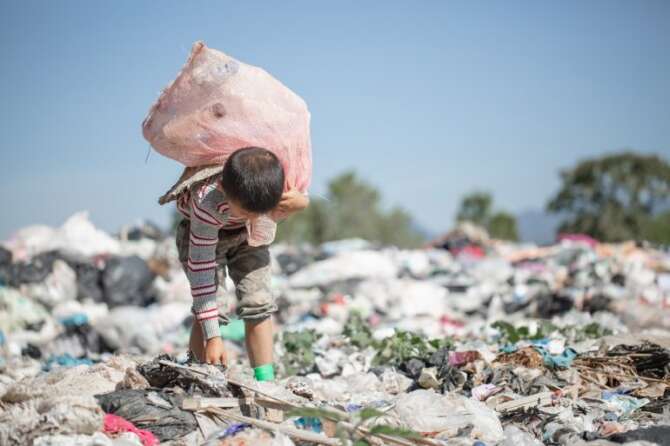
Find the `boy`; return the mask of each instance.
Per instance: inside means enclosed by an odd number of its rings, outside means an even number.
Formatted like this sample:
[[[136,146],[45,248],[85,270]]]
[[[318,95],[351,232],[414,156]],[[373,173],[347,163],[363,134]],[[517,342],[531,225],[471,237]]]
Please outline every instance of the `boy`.
[[[177,230],[177,245],[180,259],[190,282],[193,305],[194,323],[191,330],[190,349],[199,361],[215,364],[226,363],[226,354],[219,330],[219,314],[216,301],[216,294],[218,283],[217,266],[226,266],[235,286],[238,303],[237,314],[244,320],[246,333],[246,346],[255,377],[259,381],[274,379],[272,329],[271,313],[277,310],[270,288],[270,257],[267,245],[251,246],[248,241],[251,226],[262,214],[268,214],[276,221],[308,206],[308,198],[295,189],[284,193],[284,171],[277,157],[266,149],[253,147],[238,150],[228,158],[221,173],[193,184],[178,197],[177,208],[185,216]]]

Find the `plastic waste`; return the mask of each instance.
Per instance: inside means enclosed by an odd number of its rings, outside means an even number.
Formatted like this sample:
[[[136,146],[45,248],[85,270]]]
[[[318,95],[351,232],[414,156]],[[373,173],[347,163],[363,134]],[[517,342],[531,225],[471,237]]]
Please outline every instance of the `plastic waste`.
[[[648,404],[650,400],[645,398],[639,399],[627,395],[611,392],[603,392],[603,398],[607,403],[606,408],[617,416],[617,418],[624,418],[630,416],[635,411]]]
[[[544,444],[526,432],[514,425],[507,425],[504,430],[504,434],[505,438],[502,444],[505,446],[541,446]]]
[[[15,331],[28,328],[32,326],[36,327],[45,321],[50,317],[46,309],[40,304],[28,298],[14,288],[4,287],[0,287],[0,329],[8,335]]]
[[[388,368],[381,373],[380,379],[382,384],[383,391],[391,395],[395,395],[406,392],[412,384],[412,380],[408,378],[404,375]]]
[[[222,338],[231,340],[236,341],[242,341],[245,337],[245,328],[244,321],[240,319],[231,319],[227,325],[220,325],[220,333]]]
[[[346,252],[328,259],[316,262],[306,267],[289,277],[289,286],[299,288],[307,288],[317,286],[326,286],[332,283],[355,279],[374,278],[394,278],[397,272],[395,264],[386,256],[382,253],[374,251],[355,251]]]
[[[186,64],[177,77],[162,93],[158,100],[151,108],[143,123],[143,135],[157,151],[188,166],[200,166],[212,164],[222,164],[235,150],[246,147],[262,147],[273,151],[284,165],[287,184],[304,192],[311,181],[311,148],[309,122],[310,116],[304,101],[262,69],[245,64],[221,52],[209,48],[202,42],[195,42]]]
[[[483,384],[473,388],[471,391],[472,398],[481,401],[485,401],[489,397],[503,390],[503,389],[499,387],[492,384]]]
[[[152,404],[149,395],[157,392],[150,390],[123,389],[95,396],[105,413],[117,415],[130,422],[137,428],[151,432],[160,441],[173,440],[181,437],[191,432],[197,428],[197,423],[192,413],[181,409],[181,404],[185,395],[176,395],[166,392],[159,393],[161,399],[166,402],[166,406]]]
[[[240,344],[243,321],[235,321],[221,329],[229,356],[229,370],[199,364],[186,354],[192,321],[190,288],[177,257],[174,239],[155,240],[143,233],[120,235],[118,253],[89,256],[45,249],[59,229],[34,232],[16,251],[0,250],[0,434],[0,444],[78,444],[141,445],[139,437],[130,431],[112,438],[103,435],[102,409],[93,396],[125,390],[142,391],[123,401],[135,403],[134,427],[179,432],[178,443],[215,445],[221,442],[284,446],[288,438],[251,427],[225,433],[226,426],[208,431],[207,439],[192,420],[167,418],[155,408],[182,410],[172,395],[233,398],[226,376],[303,407],[334,405],[355,418],[367,407],[383,412],[373,423],[419,430],[433,439],[457,445],[535,443],[535,438],[557,444],[619,440],[619,435],[644,431],[644,440],[655,441],[645,429],[669,424],[670,330],[668,279],[670,252],[632,243],[587,245],[568,243],[538,247],[513,243],[451,239],[450,248],[407,251],[350,241],[325,246],[272,245],[273,291],[277,292],[276,382],[255,383]],[[104,272],[128,252],[135,252],[143,263],[131,273],[148,270],[155,276],[146,290],[117,293],[132,304],[108,308]],[[158,357],[217,374],[208,384],[158,364],[109,354],[122,351],[152,356],[166,351],[172,355]],[[234,309],[237,299],[230,281],[217,298],[221,309]],[[480,257],[465,255],[460,243],[480,249]],[[299,421],[307,429],[315,429],[311,415]],[[59,270],[68,287],[53,281]],[[136,295],[153,299],[149,306]],[[295,428],[294,417],[284,424]]]
[[[496,412],[490,409],[481,403],[453,394],[443,395],[427,390],[416,390],[409,393],[401,395],[396,399],[393,413],[410,428],[419,432],[440,433],[448,437],[457,435],[460,429],[471,426],[471,438],[493,443],[503,440],[503,430]]]
[[[65,301],[74,300],[77,296],[77,279],[75,271],[63,260],[57,259],[52,262],[51,272],[42,280],[38,283],[33,283],[22,285],[21,290],[25,296],[43,304],[48,308],[52,308],[58,304]]]
[[[74,358],[68,354],[64,354],[62,355],[49,358],[43,367],[43,371],[49,371],[56,366],[68,367],[72,367],[80,365],[92,365],[93,361],[88,358]]]
[[[244,423],[234,423],[227,427],[224,432],[218,435],[218,439],[223,439],[233,437],[239,433],[251,427],[251,425]]]
[[[130,257],[117,257],[109,259],[106,263],[102,276],[102,282],[104,289],[104,298],[106,303],[111,307],[126,305],[133,305],[145,307],[154,302],[156,297],[152,295],[151,285],[155,277],[154,273],[149,269],[145,261],[135,255]]]
[[[298,417],[294,422],[295,426],[300,429],[307,430],[318,433],[322,433],[323,427],[320,418],[310,417]]]
[[[539,346],[535,346],[535,349],[542,355],[545,365],[550,368],[569,368],[572,363],[572,361],[576,358],[577,354],[575,350],[571,348],[567,348],[560,354],[556,355],[552,355],[548,350],[544,348]]]
[[[670,438],[670,425],[660,425],[631,430],[627,432],[615,434],[606,438],[610,441],[623,444],[631,442],[645,442],[662,445],[667,444],[668,438]]]
[[[61,227],[56,229],[45,226],[29,226],[18,231],[4,243],[5,247],[11,251],[15,260],[26,261],[41,253],[49,251],[58,251],[77,256],[90,257],[100,254],[117,254],[119,250],[119,242],[103,231],[96,228],[89,220],[88,213],[84,211],[76,213],[67,219]]]
[[[430,282],[411,279],[396,279],[387,277],[367,280],[362,282],[356,289],[355,293],[371,301],[376,309],[389,312],[389,317],[394,318],[413,317],[423,315],[438,316],[448,312],[448,292],[444,287]]]
[[[104,417],[104,432],[112,435],[126,432],[130,432],[138,436],[143,446],[154,446],[158,444],[158,439],[151,432],[137,428],[131,423],[121,417],[111,414],[106,414]]]

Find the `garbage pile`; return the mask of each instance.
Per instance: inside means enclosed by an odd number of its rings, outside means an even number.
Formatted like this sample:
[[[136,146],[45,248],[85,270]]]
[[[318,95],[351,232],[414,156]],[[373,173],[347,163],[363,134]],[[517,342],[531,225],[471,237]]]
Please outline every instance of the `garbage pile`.
[[[364,240],[345,240],[316,245],[273,245],[273,283],[279,308],[275,344],[278,379],[273,383],[255,382],[244,352],[244,323],[235,320],[220,329],[231,358],[227,368],[194,363],[186,353],[191,321],[189,285],[177,258],[174,239],[149,223],[126,228],[115,237],[99,231],[83,213],[74,215],[60,228],[33,226],[22,229],[0,246],[0,445],[289,445],[298,444],[409,445],[670,444],[670,252],[633,243],[607,244],[572,235],[551,246],[512,244],[480,236],[471,241],[466,230],[425,250],[404,250],[377,246]],[[235,305],[234,286],[228,281],[219,288],[220,310],[230,313]]]

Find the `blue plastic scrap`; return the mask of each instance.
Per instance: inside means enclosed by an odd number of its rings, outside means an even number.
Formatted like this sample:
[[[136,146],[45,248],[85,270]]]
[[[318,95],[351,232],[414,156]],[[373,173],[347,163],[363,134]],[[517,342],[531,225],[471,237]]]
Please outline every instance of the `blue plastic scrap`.
[[[246,423],[233,423],[217,438],[221,439],[233,437],[247,428],[251,427],[251,425]]]
[[[602,399],[608,402],[612,405],[617,408],[616,412],[619,417],[629,417],[633,412],[649,403],[651,400],[644,398],[640,399],[627,395],[625,395],[619,392],[611,392],[605,391],[602,395]]]
[[[49,371],[57,366],[66,367],[72,367],[80,365],[93,365],[93,360],[86,358],[80,358],[82,359],[75,358],[68,354],[62,354],[64,355],[53,356],[49,358],[42,368],[45,371]]]
[[[566,348],[561,354],[557,355],[551,355],[548,350],[543,347],[537,345],[534,347],[542,356],[546,367],[554,369],[558,368],[563,369],[569,368],[576,357],[577,353],[574,349],[570,348]]]
[[[66,327],[75,327],[82,326],[88,324],[89,320],[87,315],[82,313],[77,313],[61,320],[60,322]]]
[[[313,432],[320,433],[322,432],[323,427],[320,419],[315,417],[300,417],[294,421],[295,426],[300,429],[308,430]]]
[[[348,403],[345,407],[345,411],[349,413],[352,413],[360,411],[363,407],[362,405],[358,404]]]

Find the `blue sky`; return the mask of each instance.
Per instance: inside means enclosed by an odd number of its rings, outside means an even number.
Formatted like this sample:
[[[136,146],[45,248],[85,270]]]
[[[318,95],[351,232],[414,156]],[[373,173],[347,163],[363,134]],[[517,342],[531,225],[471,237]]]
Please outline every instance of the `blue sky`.
[[[305,99],[312,113],[314,172],[312,193],[324,193],[328,179],[352,167],[382,190],[386,204],[407,207],[423,227],[435,232],[449,228],[461,195],[476,188],[492,191],[499,207],[515,212],[541,208],[558,186],[558,171],[580,159],[626,148],[670,156],[670,1],[564,1],[560,2],[470,1],[287,2],[169,1],[0,1],[0,52],[2,67],[0,122],[0,194],[4,211],[0,223],[0,240],[19,228],[32,223],[60,224],[75,211],[88,209],[95,224],[109,231],[144,217],[165,225],[170,212],[155,200],[179,175],[180,165],[153,152],[145,163],[148,148],[139,127],[149,107],[186,60],[192,43],[198,39],[247,63],[262,66]]]

